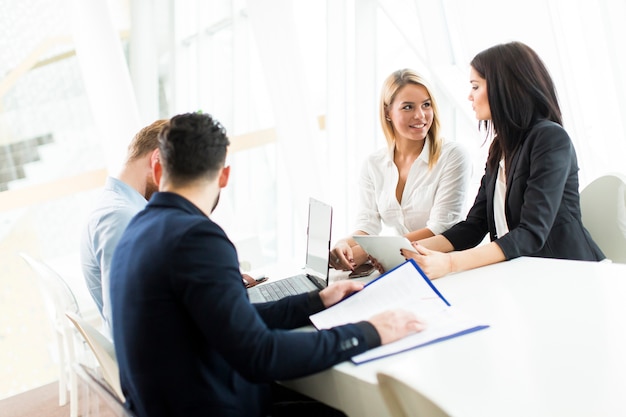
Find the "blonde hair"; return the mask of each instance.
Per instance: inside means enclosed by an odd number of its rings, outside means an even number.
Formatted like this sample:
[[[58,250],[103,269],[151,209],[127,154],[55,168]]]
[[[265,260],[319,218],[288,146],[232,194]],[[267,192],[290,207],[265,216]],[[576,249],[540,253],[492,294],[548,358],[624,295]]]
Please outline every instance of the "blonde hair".
[[[134,137],[128,147],[127,154],[127,160],[128,162],[136,160],[157,149],[159,145],[158,139],[158,135],[163,126],[164,126],[168,123],[168,119],[160,119],[141,129]]]
[[[379,114],[381,126],[387,142],[390,147],[395,143],[396,137],[392,122],[387,119],[387,109],[393,102],[398,92],[405,86],[409,84],[419,85],[425,88],[430,98],[433,111],[433,121],[427,135],[427,139],[430,145],[429,158],[429,169],[432,169],[437,162],[441,153],[443,139],[440,135],[439,111],[432,90],[426,80],[416,72],[410,69],[402,69],[396,71],[389,75],[383,84],[380,97],[380,105]]]

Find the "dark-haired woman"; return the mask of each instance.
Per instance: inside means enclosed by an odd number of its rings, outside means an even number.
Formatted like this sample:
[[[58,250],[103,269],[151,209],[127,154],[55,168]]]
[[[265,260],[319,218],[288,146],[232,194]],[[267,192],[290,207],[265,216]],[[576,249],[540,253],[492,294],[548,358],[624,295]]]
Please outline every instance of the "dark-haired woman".
[[[413,243],[416,252],[402,250],[405,257],[414,259],[432,280],[452,272],[470,269],[522,256],[598,261],[605,257],[582,224],[580,206],[577,157],[571,139],[563,128],[561,113],[554,84],[544,64],[534,50],[518,41],[492,47],[476,55],[471,63],[469,99],[477,118],[493,138],[485,170],[477,196],[467,218],[442,234]],[[487,232],[492,242],[479,246]]]

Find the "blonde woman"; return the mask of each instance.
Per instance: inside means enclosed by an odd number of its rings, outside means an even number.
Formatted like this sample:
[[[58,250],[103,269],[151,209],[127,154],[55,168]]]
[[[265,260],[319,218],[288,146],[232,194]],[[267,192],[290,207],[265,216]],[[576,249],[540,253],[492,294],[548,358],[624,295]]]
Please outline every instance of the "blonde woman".
[[[330,263],[332,267],[342,270],[352,270],[367,261],[369,255],[350,237],[354,235],[378,235],[384,226],[413,241],[440,234],[461,220],[465,214],[464,205],[471,172],[471,161],[468,152],[455,141],[444,141],[440,134],[440,121],[437,105],[431,89],[425,79],[411,69],[401,69],[388,76],[383,85],[381,93],[379,115],[387,146],[371,154],[364,163],[359,177],[360,207],[356,219],[356,230],[348,237],[339,240],[331,251]]]

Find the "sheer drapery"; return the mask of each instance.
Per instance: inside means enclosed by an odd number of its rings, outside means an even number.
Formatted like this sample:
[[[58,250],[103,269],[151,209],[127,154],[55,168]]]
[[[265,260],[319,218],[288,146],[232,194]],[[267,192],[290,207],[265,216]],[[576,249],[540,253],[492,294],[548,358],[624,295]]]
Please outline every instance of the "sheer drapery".
[[[186,78],[174,87],[179,95],[195,95],[198,103],[213,94],[223,98],[220,103],[212,102],[212,107],[227,112],[226,123],[234,133],[243,125],[250,130],[270,125],[276,128],[278,142],[259,159],[236,159],[236,169],[246,171],[233,182],[226,205],[245,218],[246,229],[270,230],[249,220],[255,215],[236,208],[247,205],[244,196],[261,184],[266,193],[254,197],[266,201],[260,221],[272,223],[277,233],[270,238],[273,253],[298,255],[305,224],[307,196],[312,195],[330,202],[335,207],[334,240],[352,231],[357,198],[356,175],[365,156],[385,144],[376,115],[381,82],[392,71],[401,67],[412,67],[423,73],[434,85],[441,109],[444,136],[464,143],[475,157],[474,185],[483,171],[486,147],[467,99],[469,62],[476,53],[497,43],[519,40],[529,44],[543,57],[555,80],[564,112],[565,125],[578,151],[581,186],[607,171],[623,171],[621,159],[626,155],[624,123],[626,90],[620,75],[625,72],[624,32],[619,17],[626,17],[623,3],[604,0],[498,2],[491,0],[478,0],[470,4],[460,0],[335,0],[324,2],[296,2],[285,0],[261,2],[223,1],[217,12],[228,10],[233,23],[226,36],[217,37],[220,27],[213,33],[210,71],[201,63],[202,47],[202,8],[196,4],[197,37],[189,27],[182,49],[199,48],[180,70],[198,79],[209,73],[202,89]],[[233,233],[245,234],[233,216],[224,221]],[[253,166],[259,163],[269,171],[266,179],[258,175]],[[244,114],[262,112],[266,118],[250,121]],[[320,131],[315,117],[325,115],[325,129]],[[172,3],[179,12],[194,3]],[[225,67],[235,76],[221,76]],[[230,96],[224,90],[224,80],[231,90]],[[236,90],[243,83],[248,91]],[[219,21],[214,12],[210,21]],[[232,92],[239,91],[235,101]]]
[[[326,139],[319,132],[311,87],[302,57],[307,51],[302,48],[302,44],[299,40],[300,34],[296,28],[298,23],[294,18],[293,2],[289,0],[273,0],[263,2],[247,1],[247,12],[252,33],[268,88],[269,100],[272,106],[277,136],[276,151],[276,209],[277,250],[278,258],[290,258],[304,252],[303,246],[306,229],[306,219],[308,196],[322,198],[322,189],[327,185],[328,163],[325,157],[328,144]],[[320,34],[320,28],[311,28],[310,35]]]
[[[285,0],[257,1],[236,0],[136,1],[131,5],[114,1],[94,4],[74,0],[58,2],[60,7],[79,12],[74,43],[83,70],[76,82],[88,93],[79,99],[89,100],[97,131],[90,126],[84,137],[99,136],[98,150],[90,140],[82,141],[85,167],[115,167],[124,156],[126,145],[138,128],[156,118],[197,110],[209,112],[223,122],[232,137],[271,130],[273,143],[229,155],[233,175],[214,216],[236,240],[257,239],[270,258],[298,256],[304,243],[307,196],[315,196],[332,204],[335,209],[333,234],[334,240],[352,231],[357,199],[356,176],[365,157],[385,143],[377,118],[380,85],[391,71],[407,66],[422,72],[434,85],[441,109],[444,137],[464,143],[475,157],[474,185],[482,173],[486,148],[467,99],[469,62],[476,53],[497,43],[518,40],[528,43],[543,57],[555,80],[564,112],[565,126],[574,141],[579,157],[581,187],[600,175],[612,171],[624,172],[623,159],[626,155],[626,55],[626,2],[606,0],[533,0],[504,2],[493,0],[334,0],[306,2]],[[65,138],[50,125],[37,129],[38,119],[19,116],[33,113],[27,104],[22,111],[13,98],[27,95],[8,94],[5,98],[2,130],[14,142],[22,132],[49,131],[56,138]],[[115,45],[125,26],[113,26],[107,6],[117,5],[118,18],[125,10],[130,28],[147,28],[152,37],[131,32],[130,44]],[[37,171],[29,169],[29,182],[48,181],[54,158],[44,158]],[[5,62],[18,62],[32,51],[29,47],[22,56],[7,56]],[[43,70],[31,71],[29,77],[53,71],[50,64]],[[134,81],[131,89],[124,65],[128,64]],[[25,10],[5,8],[7,17]],[[38,116],[49,114],[44,107],[36,108]],[[24,91],[26,83],[18,83],[20,93]],[[60,69],[65,61],[55,58]],[[5,51],[20,51],[13,45]],[[3,27],[11,29],[10,18]],[[22,24],[21,33],[30,30]]]
[[[444,5],[448,22],[450,42],[454,49],[455,64],[466,77],[469,71],[468,64],[473,56],[482,50],[495,44],[517,40],[525,42],[538,52],[546,64],[556,84],[564,117],[564,124],[575,145],[579,159],[581,187],[604,173],[613,171],[624,172],[623,160],[626,155],[626,130],[624,122],[626,118],[626,84],[622,76],[626,71],[626,29],[623,24],[626,14],[626,2],[603,0],[544,1],[540,0],[501,2],[490,0],[480,0],[469,2],[458,0],[445,0],[440,2]],[[447,43],[440,39],[432,39],[432,43]]]
[[[124,162],[128,143],[140,128],[139,117],[134,93],[118,33],[113,22],[108,2],[86,2],[79,0],[72,0],[70,12],[73,16],[74,40],[76,51],[92,113],[102,144],[109,172],[116,175]]]

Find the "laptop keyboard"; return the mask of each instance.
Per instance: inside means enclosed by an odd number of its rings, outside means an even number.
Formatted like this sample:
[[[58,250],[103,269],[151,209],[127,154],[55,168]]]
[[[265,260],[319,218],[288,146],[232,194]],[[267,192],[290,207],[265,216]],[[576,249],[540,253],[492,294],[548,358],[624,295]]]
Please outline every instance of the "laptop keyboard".
[[[311,290],[303,281],[309,279],[305,276],[301,276],[301,279],[294,279],[296,277],[275,281],[258,287],[258,289],[267,301],[274,301],[289,296],[307,292]]]

